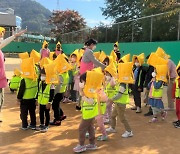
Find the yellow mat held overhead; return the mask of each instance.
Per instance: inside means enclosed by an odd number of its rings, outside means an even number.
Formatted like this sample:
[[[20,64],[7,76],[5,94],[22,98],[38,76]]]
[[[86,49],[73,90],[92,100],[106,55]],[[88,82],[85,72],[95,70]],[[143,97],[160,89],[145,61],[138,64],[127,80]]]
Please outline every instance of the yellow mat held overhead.
[[[101,88],[102,86],[103,81],[104,77],[103,73],[101,73],[97,71],[87,71],[86,81],[85,85],[84,90],[83,90],[86,97],[93,98],[97,98],[97,90]]]
[[[133,84],[134,82],[134,78],[132,68],[133,70],[133,64],[132,62],[129,62],[125,63],[119,63],[118,66],[118,82],[122,83]]]

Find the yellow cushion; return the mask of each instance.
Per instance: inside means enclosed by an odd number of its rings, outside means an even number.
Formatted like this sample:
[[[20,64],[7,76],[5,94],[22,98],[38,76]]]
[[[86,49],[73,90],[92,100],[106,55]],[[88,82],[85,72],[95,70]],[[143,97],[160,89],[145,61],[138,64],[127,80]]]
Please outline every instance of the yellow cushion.
[[[128,62],[126,63],[119,63],[118,66],[118,82],[123,83],[127,83],[131,84],[134,83],[134,78],[132,68],[133,70],[133,64],[132,62]]]

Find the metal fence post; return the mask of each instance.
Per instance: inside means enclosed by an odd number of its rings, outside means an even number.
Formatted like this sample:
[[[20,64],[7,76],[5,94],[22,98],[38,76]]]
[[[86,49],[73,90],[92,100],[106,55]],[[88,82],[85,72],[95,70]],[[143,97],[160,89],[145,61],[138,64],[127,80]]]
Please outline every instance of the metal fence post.
[[[119,22],[118,25],[118,30],[117,37],[117,41],[119,41],[119,32],[120,34],[119,27]]]
[[[134,39],[134,20],[132,23],[132,36],[131,40],[133,43]]]
[[[153,16],[151,16],[151,23],[150,36],[150,42],[152,42],[152,38],[153,30]]]
[[[180,13],[179,11],[178,24],[178,32],[177,39],[179,42],[180,38]]]

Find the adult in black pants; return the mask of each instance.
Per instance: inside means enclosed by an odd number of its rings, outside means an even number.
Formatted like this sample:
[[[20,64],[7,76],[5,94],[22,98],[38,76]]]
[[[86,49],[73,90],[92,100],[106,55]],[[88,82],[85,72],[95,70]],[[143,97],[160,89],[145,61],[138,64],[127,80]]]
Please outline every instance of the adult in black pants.
[[[138,60],[138,57],[135,57],[135,63],[134,63],[135,65],[133,70],[134,74],[135,82],[132,86],[132,93],[134,97],[135,106],[132,108],[130,109],[135,110],[136,110],[136,113],[140,113],[142,112],[141,109],[141,92],[143,92],[143,88],[144,84],[145,76],[146,73],[142,65],[144,63],[140,61],[140,57]]]

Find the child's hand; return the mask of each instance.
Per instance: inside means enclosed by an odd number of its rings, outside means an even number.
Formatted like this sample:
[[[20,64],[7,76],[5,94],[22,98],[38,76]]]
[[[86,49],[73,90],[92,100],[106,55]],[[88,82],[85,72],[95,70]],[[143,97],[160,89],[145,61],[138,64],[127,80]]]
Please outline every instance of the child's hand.
[[[51,105],[51,103],[47,103],[49,104],[46,104],[46,109],[50,109]]]

